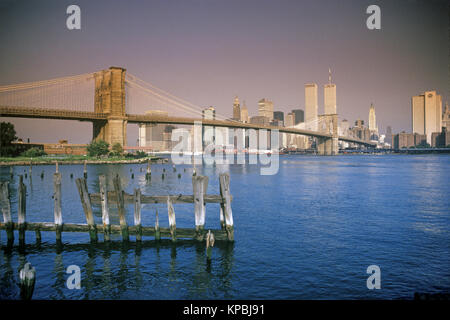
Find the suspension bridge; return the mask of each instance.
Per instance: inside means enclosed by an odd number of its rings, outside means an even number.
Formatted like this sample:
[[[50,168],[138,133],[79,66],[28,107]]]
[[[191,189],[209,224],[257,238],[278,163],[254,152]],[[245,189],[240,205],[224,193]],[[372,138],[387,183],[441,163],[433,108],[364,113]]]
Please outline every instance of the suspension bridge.
[[[320,123],[314,125],[320,130],[312,130],[296,127],[279,127],[246,123],[230,119],[223,115],[216,113],[215,119],[203,119],[202,108],[157,87],[131,74],[126,74],[126,69],[119,67],[112,67],[96,72],[61,78],[12,85],[0,86],[0,117],[12,117],[88,121],[93,123],[93,140],[103,139],[111,145],[117,143],[126,146],[127,142],[126,132],[128,123],[142,124],[159,124],[194,125],[200,121],[204,126],[223,127],[232,129],[277,130],[281,133],[285,133],[313,137],[317,138],[317,145],[319,154],[329,155],[338,154],[338,140],[366,146],[373,147],[374,143],[337,135],[337,115],[329,115],[321,116]],[[143,114],[145,110],[165,110],[170,115],[152,114]]]

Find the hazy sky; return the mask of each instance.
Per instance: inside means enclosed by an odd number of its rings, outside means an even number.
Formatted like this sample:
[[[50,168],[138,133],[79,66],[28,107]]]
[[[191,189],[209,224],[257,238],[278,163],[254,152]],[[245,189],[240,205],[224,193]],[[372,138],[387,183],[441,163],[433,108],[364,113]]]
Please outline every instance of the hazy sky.
[[[391,125],[394,132],[411,130],[411,97],[427,90],[435,90],[443,96],[443,105],[450,100],[449,6],[446,1],[337,1],[188,0],[134,1],[0,1],[0,85],[41,80],[96,71],[113,66],[123,66],[132,74],[199,106],[215,106],[219,113],[231,116],[234,95],[247,102],[250,115],[257,115],[257,100],[266,97],[274,102],[275,109],[287,112],[295,108],[304,108],[304,83],[315,82],[319,85],[319,113],[323,113],[323,86],[328,80],[328,67],[332,69],[334,82],[337,86],[337,109],[341,119],[347,119],[353,123],[358,117],[368,121],[368,113],[371,102],[375,105],[378,125],[383,133],[387,125]],[[92,137],[91,124],[65,121],[4,118],[14,123],[19,136],[41,142],[53,142],[65,138],[74,143],[88,143]],[[81,31],[69,31],[66,27],[66,7],[74,3],[81,7]],[[366,26],[366,7],[375,3],[381,7],[381,30],[368,30]],[[128,125],[128,142],[135,144],[137,137],[136,125]]]

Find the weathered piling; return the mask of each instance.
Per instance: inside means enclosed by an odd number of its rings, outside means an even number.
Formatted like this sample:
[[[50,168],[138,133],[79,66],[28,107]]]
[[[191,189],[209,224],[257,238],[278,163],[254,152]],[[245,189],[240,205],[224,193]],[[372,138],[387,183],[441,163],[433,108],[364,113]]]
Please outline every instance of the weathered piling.
[[[10,176],[12,179],[13,175],[13,166],[10,166]]]
[[[158,211],[156,208],[155,223],[155,240],[158,241],[159,241],[161,237],[160,233],[159,220]]]
[[[44,177],[44,171],[42,171],[40,176],[42,180]]]
[[[104,231],[104,238],[105,242],[110,240],[111,229],[109,217],[108,196],[106,181],[106,179],[105,175],[101,175],[99,176],[100,198],[102,210],[102,219]]]
[[[170,231],[172,240],[172,242],[176,242],[176,221],[174,209],[170,197],[167,197],[168,214],[169,226]]]
[[[57,172],[55,172],[53,177],[54,191],[53,197],[54,199],[54,219],[56,230],[55,228],[56,235],[56,239],[59,243],[61,240],[61,235],[63,224],[61,205],[61,173]]]
[[[30,178],[32,174],[32,161],[30,161],[29,168]]]
[[[55,167],[55,172],[58,173],[59,171],[59,166],[57,161],[56,160]]]
[[[134,223],[136,227],[137,231],[136,238],[137,242],[142,240],[142,235],[141,214],[141,191],[139,188],[135,188],[134,191]]]
[[[180,179],[181,178],[181,174],[179,173],[178,175],[178,179]]]
[[[194,205],[195,223],[195,227],[197,236],[197,240],[202,241],[203,239],[206,209],[205,205],[204,196],[206,193],[209,178],[206,176],[193,176],[192,181],[194,197]]]
[[[120,176],[116,175],[113,180],[115,192],[116,192],[116,198],[120,223],[120,225],[122,233],[122,237],[124,241],[129,241],[129,237],[128,226],[126,220],[126,216],[123,191],[121,185]]]
[[[173,172],[174,172],[178,171],[176,169],[176,167],[177,166],[173,165]]]
[[[97,228],[95,223],[93,214],[92,210],[91,201],[88,192],[86,178],[76,178],[76,183],[82,205],[86,218],[87,223],[89,227],[90,241],[95,242],[98,240],[97,235]]]
[[[151,178],[151,162],[152,161],[148,160],[147,167],[146,176],[146,180],[150,180]]]
[[[220,189],[220,193],[222,197],[221,207],[222,207],[224,218],[225,223],[225,227],[229,241],[234,241],[234,232],[233,219],[231,205],[230,182],[230,177],[228,173],[224,173],[219,175]]]
[[[87,162],[85,159],[84,163],[83,174],[84,179],[87,179]]]
[[[26,187],[23,182],[23,176],[21,175],[19,176],[18,197],[18,217],[19,239],[19,243],[20,247],[25,245],[25,241],[26,219]]]
[[[4,182],[0,183],[0,189],[1,187],[0,194],[1,198],[0,200],[2,208],[3,218],[6,230],[8,246],[12,245],[14,241],[14,231],[13,233],[14,228],[11,215],[11,209],[9,189],[8,187],[9,183],[7,182]]]
[[[19,273],[19,277],[20,295],[22,300],[31,300],[34,290],[36,278],[36,273],[35,268],[31,266],[31,265],[28,261],[20,271]]]
[[[208,232],[206,236],[206,250],[207,260],[211,260],[212,256],[212,247],[214,246],[215,238],[214,240],[214,235],[209,229]]]

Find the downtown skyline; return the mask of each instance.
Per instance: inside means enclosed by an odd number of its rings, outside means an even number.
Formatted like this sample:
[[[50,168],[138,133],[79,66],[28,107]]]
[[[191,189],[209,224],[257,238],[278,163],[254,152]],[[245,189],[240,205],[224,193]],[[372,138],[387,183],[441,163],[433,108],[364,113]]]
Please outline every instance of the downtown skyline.
[[[400,3],[378,2],[382,13],[381,30],[367,30],[365,23],[368,16],[364,11],[370,3],[365,1],[340,3],[327,1],[315,2],[269,1],[249,2],[221,1],[208,4],[204,1],[170,2],[151,1],[145,4],[131,1],[130,4],[108,3],[108,10],[103,10],[101,1],[94,3],[79,0],[82,16],[82,26],[80,31],[70,31],[65,28],[65,2],[44,1],[37,7],[22,1],[13,2],[5,1],[0,8],[0,40],[8,44],[1,54],[1,66],[0,85],[48,79],[104,69],[111,65],[122,66],[132,73],[200,107],[214,106],[219,114],[230,116],[234,95],[245,101],[250,115],[256,115],[259,100],[265,96],[274,102],[274,110],[287,113],[294,109],[305,109],[304,84],[317,83],[319,115],[324,112],[323,87],[327,82],[328,68],[332,69],[333,81],[337,87],[337,109],[341,120],[346,119],[351,123],[358,119],[368,120],[368,110],[372,102],[376,108],[379,130],[383,133],[389,124],[394,132],[411,131],[411,97],[420,92],[435,90],[442,94],[443,105],[449,100],[448,85],[448,33],[445,3],[438,1],[429,3],[422,1]],[[61,138],[68,138],[70,142],[90,142],[90,134],[80,134],[89,124],[73,123],[65,134],[66,123],[59,121],[25,120],[12,119],[19,136],[39,141],[51,142]],[[130,125],[130,143],[136,142],[138,128]],[[420,18],[420,27],[415,23]]]

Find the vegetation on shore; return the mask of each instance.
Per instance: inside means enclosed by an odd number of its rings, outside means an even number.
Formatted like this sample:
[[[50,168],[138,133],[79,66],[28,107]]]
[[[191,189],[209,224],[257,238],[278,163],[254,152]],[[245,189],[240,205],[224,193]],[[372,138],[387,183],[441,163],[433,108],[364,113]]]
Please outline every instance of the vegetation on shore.
[[[93,141],[87,146],[87,155],[47,155],[42,148],[34,147],[28,149],[24,151],[20,152],[17,146],[11,143],[17,139],[16,132],[13,125],[8,122],[1,122],[1,133],[0,164],[27,164],[31,163],[47,164],[53,163],[57,161],[60,163],[77,163],[86,161],[90,163],[103,163],[126,162],[141,162],[154,159],[161,159],[155,156],[150,156],[141,150],[134,153],[125,153],[121,145],[117,143],[110,148],[109,144],[103,140]]]

